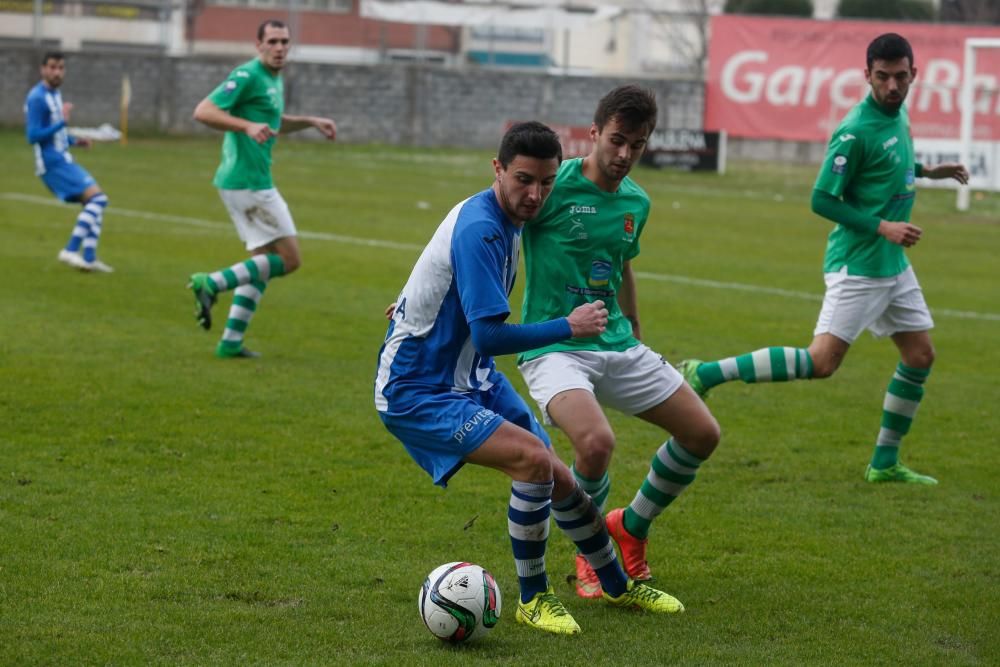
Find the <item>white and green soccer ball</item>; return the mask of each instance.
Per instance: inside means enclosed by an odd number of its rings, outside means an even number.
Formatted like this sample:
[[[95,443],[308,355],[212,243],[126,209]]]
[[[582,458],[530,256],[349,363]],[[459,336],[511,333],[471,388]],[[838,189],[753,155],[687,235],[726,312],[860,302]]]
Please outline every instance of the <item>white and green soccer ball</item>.
[[[482,567],[468,562],[450,562],[435,568],[425,579],[418,597],[418,604],[422,619],[432,634],[444,641],[459,643],[479,639],[488,633],[498,622],[501,611],[501,593],[492,575]]]

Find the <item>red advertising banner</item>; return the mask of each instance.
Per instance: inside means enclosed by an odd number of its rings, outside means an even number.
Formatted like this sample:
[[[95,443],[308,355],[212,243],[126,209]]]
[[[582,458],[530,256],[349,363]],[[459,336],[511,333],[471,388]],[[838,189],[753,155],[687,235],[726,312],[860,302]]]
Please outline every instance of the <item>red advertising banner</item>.
[[[898,23],[859,21],[826,21],[722,15],[713,17],[710,24],[709,64],[704,123],[706,130],[725,130],[731,136],[825,142],[847,110],[869,93],[864,74],[867,45],[884,32],[898,32],[913,46],[917,77],[906,101],[914,137],[958,139],[960,123],[960,98],[965,39],[973,37],[1000,38],[1000,27],[942,24]],[[977,49],[974,139],[1000,141],[1000,49]]]

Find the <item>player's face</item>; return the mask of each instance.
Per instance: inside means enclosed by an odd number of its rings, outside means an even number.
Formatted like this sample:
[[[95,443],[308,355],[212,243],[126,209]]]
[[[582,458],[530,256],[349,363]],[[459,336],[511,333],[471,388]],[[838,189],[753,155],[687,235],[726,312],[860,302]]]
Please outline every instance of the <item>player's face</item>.
[[[65,74],[65,61],[58,59],[49,59],[41,67],[41,75],[47,86],[54,89],[60,86],[63,81]]]
[[[286,27],[279,28],[271,25],[267,25],[262,40],[258,41],[257,46],[261,62],[272,71],[280,71],[286,62],[290,46],[290,33]]]
[[[493,162],[496,175],[494,190],[501,205],[508,217],[517,224],[532,219],[537,215],[553,187],[560,162],[557,158],[542,159],[518,155],[504,168],[496,158]]]
[[[649,135],[648,129],[644,128],[629,130],[624,127],[616,115],[600,129],[594,124],[591,128],[591,137],[594,143],[591,155],[598,172],[599,186],[610,191],[616,190],[618,185],[628,174],[635,163],[639,160],[645,149]]]
[[[871,88],[873,96],[877,103],[884,108],[891,110],[899,109],[908,94],[909,88],[916,76],[917,70],[911,66],[908,58],[905,57],[894,61],[873,60],[871,69],[865,69],[865,77]]]

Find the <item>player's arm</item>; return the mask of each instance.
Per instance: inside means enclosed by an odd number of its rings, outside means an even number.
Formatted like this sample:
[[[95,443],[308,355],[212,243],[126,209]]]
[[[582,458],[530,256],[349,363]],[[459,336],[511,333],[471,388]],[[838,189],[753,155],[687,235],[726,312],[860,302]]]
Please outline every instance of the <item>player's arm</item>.
[[[617,297],[619,306],[624,316],[628,319],[632,326],[632,332],[636,339],[641,339],[641,334],[638,310],[636,282],[633,270],[631,266],[631,262],[627,260],[624,262],[622,274],[622,282]]]
[[[50,125],[45,125],[47,108],[44,101],[39,97],[31,97],[26,104],[26,139],[32,145],[49,139],[65,127],[67,121],[61,120]]]
[[[233,115],[217,106],[211,99],[205,98],[196,107],[193,114],[195,120],[207,126],[217,130],[244,133],[258,143],[263,143],[276,134],[266,123],[255,123]]]
[[[964,185],[968,183],[970,176],[968,170],[964,165],[957,163],[942,163],[929,168],[917,163],[915,171],[916,176],[936,180],[951,178]]]
[[[608,313],[601,300],[581,305],[572,311],[569,316],[544,322],[528,324],[509,324],[505,322],[507,315],[502,315],[480,318],[469,323],[472,341],[477,351],[484,356],[494,356],[519,353],[542,347],[571,338],[590,337],[598,335],[605,330]]]
[[[814,213],[849,228],[874,235],[883,236],[892,243],[906,247],[912,247],[920,238],[923,232],[920,228],[907,222],[889,221],[859,211],[842,200],[823,190],[814,189],[812,197],[811,206]]]
[[[330,140],[335,140],[337,131],[335,121],[330,118],[311,116],[304,116],[282,115],[281,134],[288,134],[313,127]]]

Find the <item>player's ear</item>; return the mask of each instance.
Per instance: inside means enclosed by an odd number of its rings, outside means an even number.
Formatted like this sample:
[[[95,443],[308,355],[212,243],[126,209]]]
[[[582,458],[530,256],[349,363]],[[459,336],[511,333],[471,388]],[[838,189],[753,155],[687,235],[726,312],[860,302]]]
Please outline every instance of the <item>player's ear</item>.
[[[501,173],[503,170],[503,166],[497,158],[493,158],[492,162],[495,172],[495,178],[498,182],[501,178]]]
[[[917,76],[918,72],[918,70],[916,66],[912,66],[911,69],[910,76],[910,80],[911,82],[915,80]]]

